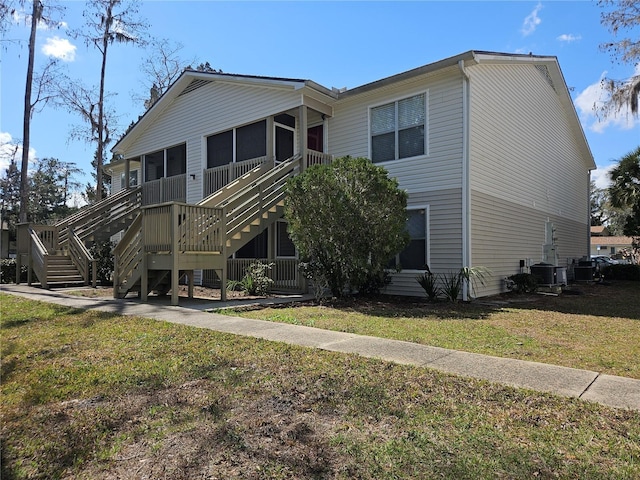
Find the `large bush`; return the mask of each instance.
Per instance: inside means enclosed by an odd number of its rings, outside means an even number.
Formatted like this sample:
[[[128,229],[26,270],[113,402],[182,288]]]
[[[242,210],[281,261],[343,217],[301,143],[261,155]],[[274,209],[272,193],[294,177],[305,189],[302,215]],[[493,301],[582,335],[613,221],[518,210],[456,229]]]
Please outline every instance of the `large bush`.
[[[97,282],[102,285],[110,285],[113,281],[114,261],[113,250],[115,246],[115,243],[107,240],[102,242],[94,243],[90,248],[90,252],[92,256],[96,261],[97,277]]]
[[[11,283],[16,283],[16,259],[2,259],[0,262],[0,283],[8,284]],[[27,282],[27,275],[28,267],[24,263],[21,267],[21,282]]]
[[[328,286],[333,296],[339,297],[353,289],[371,292],[385,283],[384,271],[390,259],[405,247],[408,241],[408,235],[405,229],[407,193],[398,188],[397,180],[389,178],[385,169],[375,165],[365,158],[344,157],[335,160],[331,165],[312,166],[302,174],[289,180],[285,205],[285,216],[289,223],[289,232],[304,261],[307,276],[316,284]]]
[[[615,264],[604,267],[601,273],[605,279],[628,280],[640,281],[640,265],[630,264]]]

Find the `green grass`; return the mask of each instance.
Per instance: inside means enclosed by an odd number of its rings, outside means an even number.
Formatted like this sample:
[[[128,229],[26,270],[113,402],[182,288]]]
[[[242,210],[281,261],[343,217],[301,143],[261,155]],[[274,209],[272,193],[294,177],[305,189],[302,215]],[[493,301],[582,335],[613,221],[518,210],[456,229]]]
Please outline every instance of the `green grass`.
[[[322,305],[304,305],[247,310],[222,310],[221,313],[265,320],[311,326],[319,328],[394,339],[471,352],[554,364],[640,379],[640,282],[618,282],[612,285],[586,285],[578,288],[581,294],[556,297],[538,296],[507,296],[494,299],[502,303],[498,306],[485,306],[474,304],[431,303],[406,299],[349,300]]]
[[[313,478],[352,479],[447,478],[451,479],[544,478],[631,479],[640,477],[640,412],[611,409],[596,404],[456,377],[426,369],[236,336],[145,319],[79,311],[0,294],[2,349],[2,377],[0,402],[2,449],[2,479],[108,478]]]

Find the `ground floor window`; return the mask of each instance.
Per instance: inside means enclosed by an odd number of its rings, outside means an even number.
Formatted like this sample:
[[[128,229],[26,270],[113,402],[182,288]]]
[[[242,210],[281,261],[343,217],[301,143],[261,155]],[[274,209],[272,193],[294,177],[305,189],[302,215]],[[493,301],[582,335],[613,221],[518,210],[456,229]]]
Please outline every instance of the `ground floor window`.
[[[410,241],[403,251],[398,254],[392,261],[390,267],[395,268],[399,266],[403,269],[412,270],[423,270],[430,261],[429,256],[428,227],[429,228],[429,206],[423,206],[421,207],[412,207],[407,210],[408,217],[406,227],[410,237]]]

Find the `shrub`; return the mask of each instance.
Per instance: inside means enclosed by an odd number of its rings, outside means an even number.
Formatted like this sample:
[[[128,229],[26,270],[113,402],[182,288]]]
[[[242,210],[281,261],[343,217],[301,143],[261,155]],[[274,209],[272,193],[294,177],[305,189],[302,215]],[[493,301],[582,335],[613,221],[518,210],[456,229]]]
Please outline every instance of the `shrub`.
[[[388,171],[365,158],[344,157],[335,160],[331,165],[313,165],[302,174],[288,180],[286,189],[285,212],[290,236],[305,263],[305,272],[315,285],[328,285],[333,296],[340,297],[351,291],[369,292],[379,290],[386,280],[383,273],[391,258],[405,247],[409,239],[406,229],[406,215],[407,193],[399,188],[397,180],[389,178]]]
[[[273,267],[274,263],[267,264],[260,262],[256,262],[249,265],[249,267],[245,270],[245,274],[241,280],[239,281],[232,280],[227,282],[227,290],[244,291],[250,295],[267,295],[275,282],[268,276],[267,271]]]
[[[533,293],[537,290],[538,286],[538,281],[537,277],[529,273],[518,273],[507,278],[511,281],[506,284],[508,289],[517,293]]]
[[[92,256],[96,261],[97,277],[96,281],[102,285],[111,284],[113,280],[114,260],[113,251],[115,243],[107,240],[107,241],[94,243],[89,250]]]
[[[441,276],[442,280],[442,292],[446,300],[452,303],[457,302],[461,292],[463,283],[463,278],[460,272],[449,272],[448,274],[444,274]]]
[[[438,285],[438,276],[433,274],[430,272],[426,272],[416,278],[416,280],[425,291],[429,301],[436,301],[442,292],[441,288]]]
[[[0,283],[7,284],[16,282],[16,259],[2,259],[0,265]],[[20,278],[21,282],[26,282],[27,278],[28,266],[23,264],[21,267],[21,273]]]
[[[609,265],[604,268],[601,273],[605,279],[628,280],[636,281],[640,281],[640,265],[628,264],[616,264],[612,265]]]

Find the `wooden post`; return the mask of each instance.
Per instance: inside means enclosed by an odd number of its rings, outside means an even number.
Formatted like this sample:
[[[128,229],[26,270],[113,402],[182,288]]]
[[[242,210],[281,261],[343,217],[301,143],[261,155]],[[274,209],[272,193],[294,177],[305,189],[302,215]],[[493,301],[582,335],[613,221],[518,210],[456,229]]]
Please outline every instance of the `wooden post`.
[[[308,161],[307,159],[308,147],[308,136],[307,132],[308,126],[308,107],[302,104],[299,108],[299,132],[298,130],[299,140],[300,154],[302,158],[301,167],[301,174],[305,169],[306,165]]]
[[[124,188],[129,190],[130,186],[130,159],[125,159],[125,169],[124,173],[125,177],[125,184]]]
[[[179,206],[175,202],[171,206],[171,253],[172,258],[171,277],[171,305],[178,306],[179,280],[179,241],[178,237],[179,225]]]
[[[222,244],[221,254],[222,260],[222,268],[220,274],[221,302],[227,301],[227,291],[226,293],[227,281],[228,258],[227,251],[227,208],[223,206],[222,213],[221,223],[220,230],[220,240]]]

